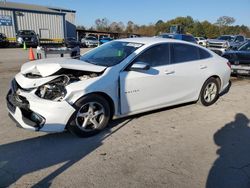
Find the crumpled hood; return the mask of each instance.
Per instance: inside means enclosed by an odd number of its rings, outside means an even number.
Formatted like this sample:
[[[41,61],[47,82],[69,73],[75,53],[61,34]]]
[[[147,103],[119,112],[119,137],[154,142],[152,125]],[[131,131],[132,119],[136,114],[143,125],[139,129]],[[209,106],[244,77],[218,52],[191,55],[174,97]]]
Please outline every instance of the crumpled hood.
[[[39,74],[43,77],[46,77],[51,75],[63,68],[68,69],[85,71],[99,73],[105,70],[106,68],[107,67],[90,64],[80,60],[68,58],[50,58],[48,59],[43,59],[29,62],[24,64],[21,68],[21,73],[24,74],[31,73],[35,74]]]

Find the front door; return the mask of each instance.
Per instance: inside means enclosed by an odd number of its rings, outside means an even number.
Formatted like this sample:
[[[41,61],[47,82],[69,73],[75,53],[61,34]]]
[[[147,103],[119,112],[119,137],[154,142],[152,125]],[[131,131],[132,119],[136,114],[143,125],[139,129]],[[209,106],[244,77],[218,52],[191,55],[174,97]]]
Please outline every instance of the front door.
[[[170,50],[169,44],[166,43],[154,46],[140,54],[132,63],[141,62],[147,63],[150,65],[150,69],[146,70],[132,71],[128,68],[120,73],[120,85],[121,107],[121,114],[127,114],[133,112],[140,111],[157,106],[165,101],[168,91],[170,88],[170,84],[167,80],[170,75],[174,72],[169,64],[170,58],[169,54]],[[165,71],[168,70],[168,72]]]

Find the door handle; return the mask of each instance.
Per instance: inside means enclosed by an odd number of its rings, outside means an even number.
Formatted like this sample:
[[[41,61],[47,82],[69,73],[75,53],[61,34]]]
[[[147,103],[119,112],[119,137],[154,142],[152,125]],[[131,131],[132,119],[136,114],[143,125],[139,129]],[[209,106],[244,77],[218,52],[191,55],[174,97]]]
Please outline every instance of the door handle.
[[[167,75],[174,74],[176,72],[174,70],[170,71],[166,70],[163,72]]]
[[[200,65],[200,69],[206,69],[208,67],[205,65]]]

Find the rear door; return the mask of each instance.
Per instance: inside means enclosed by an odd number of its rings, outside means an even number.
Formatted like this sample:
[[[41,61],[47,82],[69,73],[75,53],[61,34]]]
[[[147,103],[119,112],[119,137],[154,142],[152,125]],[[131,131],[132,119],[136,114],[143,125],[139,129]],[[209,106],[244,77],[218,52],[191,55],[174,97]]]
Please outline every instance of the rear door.
[[[200,51],[204,49],[202,49],[193,45],[178,43],[172,43],[171,48],[171,65],[175,71],[171,78],[171,83],[175,87],[171,87],[172,102],[176,104],[197,100],[202,86],[207,77],[208,72],[209,68],[209,63],[206,59],[210,57],[211,55],[205,51]],[[201,55],[201,53],[202,52],[205,54]]]

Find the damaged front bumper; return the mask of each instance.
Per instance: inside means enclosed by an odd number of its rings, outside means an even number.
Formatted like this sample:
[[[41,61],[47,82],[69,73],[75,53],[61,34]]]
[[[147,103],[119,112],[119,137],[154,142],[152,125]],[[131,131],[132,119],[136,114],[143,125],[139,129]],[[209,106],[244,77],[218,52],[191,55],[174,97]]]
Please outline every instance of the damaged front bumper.
[[[65,101],[58,102],[42,99],[35,95],[32,91],[28,91],[22,90],[18,84],[14,79],[11,84],[11,87],[6,97],[8,110],[13,119],[23,128],[35,131],[54,132],[60,132],[64,131],[69,119],[75,111],[75,110],[70,104]]]

